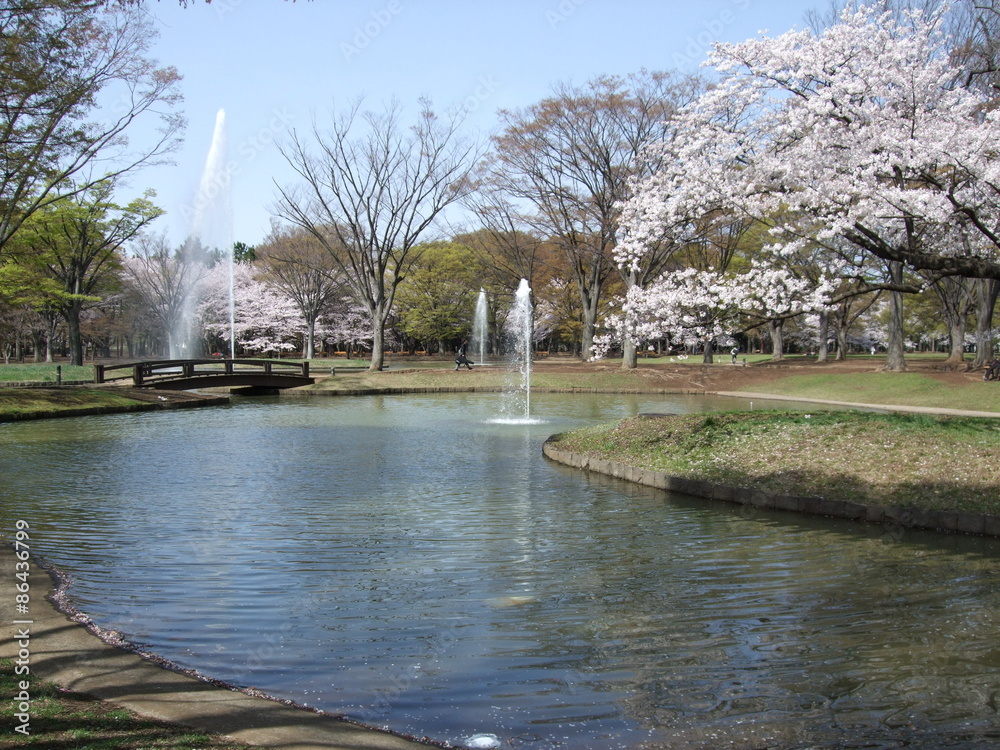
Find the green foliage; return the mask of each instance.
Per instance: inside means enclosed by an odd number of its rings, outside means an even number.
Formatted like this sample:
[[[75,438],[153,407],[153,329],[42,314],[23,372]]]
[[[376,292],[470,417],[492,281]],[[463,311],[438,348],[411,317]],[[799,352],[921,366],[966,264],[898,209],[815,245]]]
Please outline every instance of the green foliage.
[[[421,342],[443,342],[452,341],[468,334],[483,273],[480,266],[481,262],[471,249],[464,245],[452,242],[426,245],[419,249],[419,256],[397,290],[396,302],[400,315],[399,327],[405,333]]]
[[[239,263],[254,263],[257,257],[256,252],[256,247],[241,241],[236,241],[233,246],[233,261]]]
[[[82,364],[82,344],[80,336],[80,315],[85,308],[101,301],[104,296],[118,288],[122,246],[163,213],[150,199],[156,194],[149,191],[125,205],[116,204],[111,198],[116,186],[114,180],[106,180],[79,195],[72,195],[38,209],[23,224],[9,247],[9,258],[4,264],[11,268],[0,280],[0,292],[6,292],[23,300],[34,309],[57,311],[67,321],[73,364]],[[18,283],[5,282],[4,278],[14,279]]]

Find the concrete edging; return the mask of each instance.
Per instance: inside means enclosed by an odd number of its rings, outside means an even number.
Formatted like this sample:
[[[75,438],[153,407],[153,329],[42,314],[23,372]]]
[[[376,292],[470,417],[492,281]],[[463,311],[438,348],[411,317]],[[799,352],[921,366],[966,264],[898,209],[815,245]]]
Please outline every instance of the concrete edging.
[[[834,500],[812,496],[781,495],[761,490],[728,486],[706,481],[673,476],[666,473],[592,457],[586,454],[561,450],[554,445],[561,435],[557,434],[546,439],[542,450],[545,457],[555,462],[660,489],[763,509],[799,512],[877,524],[892,524],[900,527],[1000,537],[1000,516],[949,511],[910,509],[897,506],[872,506],[844,500]]]
[[[251,689],[240,689],[197,675],[122,642],[118,633],[101,631],[86,616],[74,612],[65,601],[62,584],[55,574],[32,558],[22,559],[25,550],[16,553],[9,540],[0,538],[0,594],[5,604],[15,602],[16,569],[31,585],[30,603],[18,617],[4,626],[0,646],[0,657],[15,660],[22,670],[17,679],[27,684],[27,735],[36,741],[42,734],[31,730],[32,707],[30,698],[34,681],[42,678],[61,687],[121,706],[147,717],[230,738],[241,743],[280,750],[411,750],[441,745],[372,728],[344,718],[272,698]]]

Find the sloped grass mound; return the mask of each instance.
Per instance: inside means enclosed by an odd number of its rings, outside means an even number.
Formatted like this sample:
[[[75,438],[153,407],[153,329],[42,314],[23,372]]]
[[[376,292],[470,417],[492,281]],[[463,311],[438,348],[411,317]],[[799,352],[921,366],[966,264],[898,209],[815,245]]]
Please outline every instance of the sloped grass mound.
[[[780,494],[807,495],[870,504],[994,514],[1000,514],[1000,420],[852,412],[773,412],[758,411],[629,418],[616,424],[578,430],[560,436],[555,447],[678,476]]]

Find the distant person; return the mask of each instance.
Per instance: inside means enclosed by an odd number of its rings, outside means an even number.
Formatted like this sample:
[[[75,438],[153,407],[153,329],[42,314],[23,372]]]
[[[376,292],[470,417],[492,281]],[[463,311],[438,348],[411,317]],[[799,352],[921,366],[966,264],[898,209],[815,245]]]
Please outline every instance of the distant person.
[[[737,364],[737,357],[739,352],[739,348],[737,347],[733,347],[731,351],[732,359],[732,363],[733,365]]]
[[[467,339],[463,339],[458,349],[458,352],[455,360],[456,364],[455,371],[458,371],[463,364],[470,370],[472,369],[471,365],[474,364],[467,357],[467,352],[468,344]]]

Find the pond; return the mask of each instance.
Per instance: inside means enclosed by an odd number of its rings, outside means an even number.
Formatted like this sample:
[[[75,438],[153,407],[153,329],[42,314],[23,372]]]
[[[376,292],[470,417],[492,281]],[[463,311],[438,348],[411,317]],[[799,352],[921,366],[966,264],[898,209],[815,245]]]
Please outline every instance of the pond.
[[[33,550],[70,576],[69,600],[99,624],[179,665],[218,679],[396,731],[459,745],[470,735],[493,732],[512,748],[994,747],[1000,740],[1000,545],[997,541],[758,511],[658,491],[552,464],[540,455],[549,434],[637,413],[744,408],[745,402],[686,397],[535,395],[536,424],[497,424],[494,394],[384,396],[244,399],[222,408],[0,425],[0,467],[4,480],[0,525],[8,531],[18,517],[31,522]]]

